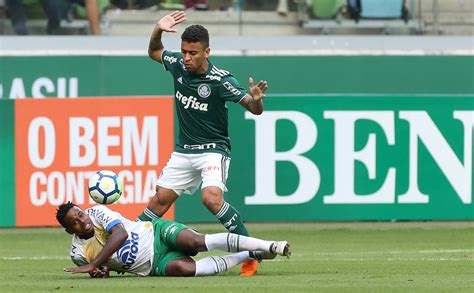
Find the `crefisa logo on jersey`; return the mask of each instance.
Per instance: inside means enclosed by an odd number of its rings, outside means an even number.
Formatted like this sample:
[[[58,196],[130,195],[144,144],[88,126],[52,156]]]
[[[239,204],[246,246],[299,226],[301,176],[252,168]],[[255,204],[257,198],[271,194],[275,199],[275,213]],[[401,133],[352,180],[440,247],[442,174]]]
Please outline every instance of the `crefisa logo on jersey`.
[[[123,263],[122,268],[124,269],[128,269],[136,262],[138,251],[138,246],[139,236],[137,233],[131,232],[130,236],[117,251],[116,254],[118,259]]]
[[[206,84],[201,84],[200,86],[199,84],[198,91],[197,89],[198,95],[202,98],[206,98],[210,96],[211,92],[210,86]]]
[[[196,97],[192,96],[187,97],[178,91],[176,91],[176,98],[180,101],[183,106],[184,110],[189,108],[201,111],[207,112],[208,110],[208,103],[199,102]]]
[[[177,60],[177,58],[173,56],[164,56],[163,60],[164,58],[164,60],[169,62],[169,64],[172,64],[176,62]]]

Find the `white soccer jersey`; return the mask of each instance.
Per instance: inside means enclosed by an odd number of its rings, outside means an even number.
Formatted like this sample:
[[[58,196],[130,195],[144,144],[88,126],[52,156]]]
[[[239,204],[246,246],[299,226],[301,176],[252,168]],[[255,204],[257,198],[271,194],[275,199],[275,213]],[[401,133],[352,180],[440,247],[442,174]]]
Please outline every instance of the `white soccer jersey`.
[[[135,222],[127,219],[103,205],[99,205],[86,209],[84,212],[89,215],[94,225],[94,237],[87,239],[82,239],[75,235],[73,236],[70,254],[72,261],[79,266],[89,263],[94,259],[101,250],[110,234],[108,232],[111,228],[117,224],[122,223],[128,233],[128,238],[123,244],[111,257],[107,264],[111,270],[122,272],[128,272],[143,276],[149,275],[152,268],[153,254],[154,233],[153,224],[150,222]]]

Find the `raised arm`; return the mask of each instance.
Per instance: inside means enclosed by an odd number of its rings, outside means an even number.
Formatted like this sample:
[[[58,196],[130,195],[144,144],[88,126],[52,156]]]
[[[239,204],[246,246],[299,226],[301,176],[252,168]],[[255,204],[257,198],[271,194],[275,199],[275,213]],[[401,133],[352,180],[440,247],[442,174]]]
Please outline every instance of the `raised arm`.
[[[124,224],[117,224],[109,230],[110,235],[107,239],[104,246],[97,256],[88,264],[77,267],[64,269],[64,271],[74,273],[88,273],[95,272],[103,265],[105,265],[111,255],[118,250],[128,237],[128,234],[123,225]]]
[[[161,57],[164,47],[162,41],[162,32],[177,32],[175,26],[180,23],[184,22],[186,19],[186,15],[184,11],[175,11],[165,16],[157,22],[150,38],[148,52],[149,57],[154,60],[158,62],[163,63]]]
[[[263,99],[265,96],[265,92],[268,88],[268,84],[265,80],[260,80],[258,84],[254,85],[253,77],[249,77],[249,95],[244,96],[244,98],[239,102],[242,106],[252,113],[256,115],[260,115],[263,111]]]

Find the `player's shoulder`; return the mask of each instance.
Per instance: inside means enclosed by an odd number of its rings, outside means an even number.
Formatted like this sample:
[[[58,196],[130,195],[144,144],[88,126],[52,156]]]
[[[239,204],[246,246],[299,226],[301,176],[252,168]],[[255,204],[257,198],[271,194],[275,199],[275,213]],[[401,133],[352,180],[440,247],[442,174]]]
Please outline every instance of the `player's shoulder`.
[[[240,87],[240,85],[236,78],[230,73],[228,72],[224,74],[221,75],[211,72],[211,75],[208,75],[207,78],[215,81],[217,86],[218,84],[221,88],[222,87],[228,88],[230,85],[236,87]]]
[[[209,73],[214,76],[218,77],[217,80],[227,79],[233,77],[232,73],[229,71],[225,69],[218,67],[212,63],[209,65],[210,67]]]
[[[219,81],[222,85],[226,82],[236,83],[237,81],[236,79],[230,71],[217,66],[214,64],[210,63],[210,68],[209,72],[215,80]]]
[[[174,65],[172,64],[179,63],[181,59],[182,61],[182,56],[180,52],[176,52],[168,50],[163,50],[162,55],[162,60],[169,65]]]
[[[177,57],[175,58],[180,59],[182,58],[182,54],[180,52],[168,50],[164,49],[162,53],[163,56]]]

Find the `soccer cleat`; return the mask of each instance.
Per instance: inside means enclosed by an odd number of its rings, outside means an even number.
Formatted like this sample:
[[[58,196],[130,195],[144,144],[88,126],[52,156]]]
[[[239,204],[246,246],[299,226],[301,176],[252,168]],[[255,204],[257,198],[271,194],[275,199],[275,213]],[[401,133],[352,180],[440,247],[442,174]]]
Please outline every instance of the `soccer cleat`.
[[[273,259],[278,255],[276,254],[271,252],[263,251],[249,251],[249,253],[250,257],[258,261],[259,262],[263,261],[261,260]]]
[[[275,254],[277,254],[281,256],[285,256],[289,257],[291,255],[290,246],[288,242],[286,241],[275,241],[270,247],[270,251]]]
[[[252,276],[256,275],[259,264],[258,260],[247,260],[242,263],[242,266],[240,272],[240,276]]]

